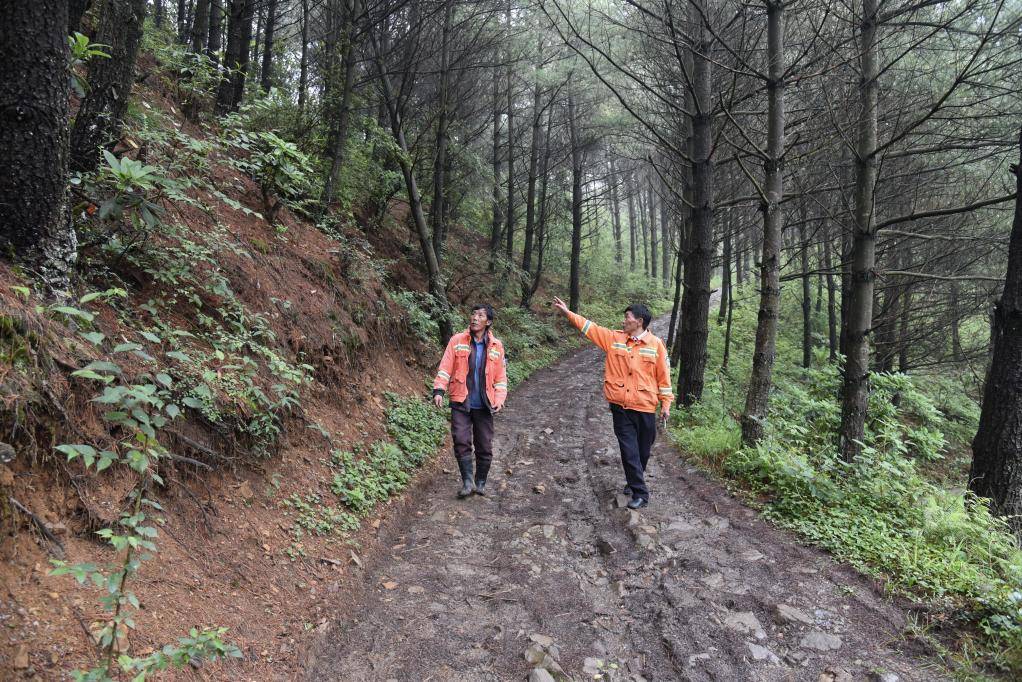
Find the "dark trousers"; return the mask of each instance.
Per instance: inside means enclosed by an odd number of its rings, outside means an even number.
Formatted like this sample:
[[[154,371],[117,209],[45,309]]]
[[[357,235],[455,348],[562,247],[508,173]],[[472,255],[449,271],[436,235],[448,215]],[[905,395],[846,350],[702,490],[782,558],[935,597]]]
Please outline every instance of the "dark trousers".
[[[656,414],[626,409],[617,404],[611,404],[614,431],[619,443],[622,463],[627,483],[631,489],[633,498],[649,499],[649,492],[644,480],[644,474],[656,435]]]
[[[475,453],[475,480],[486,480],[492,459],[493,417],[488,408],[478,409],[452,408],[451,417],[451,429],[455,456],[460,465],[467,465],[470,472],[473,452]]]

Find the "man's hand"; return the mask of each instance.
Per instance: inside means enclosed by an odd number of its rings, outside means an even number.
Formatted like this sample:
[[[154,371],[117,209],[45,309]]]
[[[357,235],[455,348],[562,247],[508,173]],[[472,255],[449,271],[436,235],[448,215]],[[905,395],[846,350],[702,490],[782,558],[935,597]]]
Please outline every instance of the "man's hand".
[[[433,398],[433,402],[436,407],[439,408],[443,406],[443,394],[436,394]]]
[[[669,420],[670,414],[670,407],[663,407],[661,410],[661,415],[660,417],[661,423],[665,428]]]
[[[568,307],[559,297],[554,297],[552,303],[553,306],[565,316],[567,316],[569,311]]]
[[[493,408],[493,412],[495,413],[499,412],[503,409],[503,405],[500,405],[500,406]]]

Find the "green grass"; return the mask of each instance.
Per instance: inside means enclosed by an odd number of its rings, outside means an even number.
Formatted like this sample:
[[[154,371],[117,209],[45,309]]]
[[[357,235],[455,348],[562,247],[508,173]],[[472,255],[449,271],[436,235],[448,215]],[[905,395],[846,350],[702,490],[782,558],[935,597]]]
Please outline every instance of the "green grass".
[[[979,415],[964,382],[949,371],[939,376],[873,375],[864,454],[852,465],[841,461],[835,444],[840,421],[839,368],[826,362],[826,352],[818,348],[813,369],[801,369],[801,320],[796,301],[788,299],[782,311],[767,436],[756,448],[742,447],[737,418],[743,407],[756,323],[756,303],[751,286],[735,311],[730,370],[719,371],[723,348],[723,329],[711,322],[708,371],[703,401],[689,410],[675,412],[672,435],[688,454],[750,494],[768,518],[885,583],[888,589],[932,604],[939,619],[965,625],[949,653],[964,676],[979,670],[1013,673],[1022,672],[1022,551],[1002,520],[992,516],[984,502],[962,491],[964,478],[953,491],[942,478],[927,474],[947,459],[961,458]]]

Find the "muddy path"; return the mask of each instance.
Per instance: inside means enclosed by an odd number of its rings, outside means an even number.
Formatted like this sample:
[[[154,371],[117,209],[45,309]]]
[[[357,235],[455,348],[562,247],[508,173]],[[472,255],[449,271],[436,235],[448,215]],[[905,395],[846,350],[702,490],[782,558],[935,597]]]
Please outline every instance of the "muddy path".
[[[942,680],[943,672],[902,637],[907,615],[878,593],[870,581],[818,551],[800,546],[789,534],[773,529],[719,485],[689,466],[664,437],[658,438],[649,470],[651,505],[637,513],[619,507],[623,478],[609,411],[601,392],[602,352],[589,346],[534,376],[515,391],[496,421],[495,457],[489,496],[457,501],[453,457],[446,475],[436,476],[419,490],[403,516],[381,528],[380,549],[337,605],[338,617],[308,654],[304,680],[536,680],[561,679],[584,680]]]

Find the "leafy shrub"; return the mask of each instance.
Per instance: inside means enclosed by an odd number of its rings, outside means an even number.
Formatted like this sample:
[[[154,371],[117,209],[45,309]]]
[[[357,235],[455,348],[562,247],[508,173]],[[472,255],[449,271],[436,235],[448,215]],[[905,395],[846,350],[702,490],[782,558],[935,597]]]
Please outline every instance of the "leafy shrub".
[[[445,438],[449,425],[443,414],[430,403],[417,398],[402,398],[393,393],[387,392],[386,397],[390,406],[387,412],[387,430],[397,446],[407,457],[413,466],[419,466],[439,448]]]

